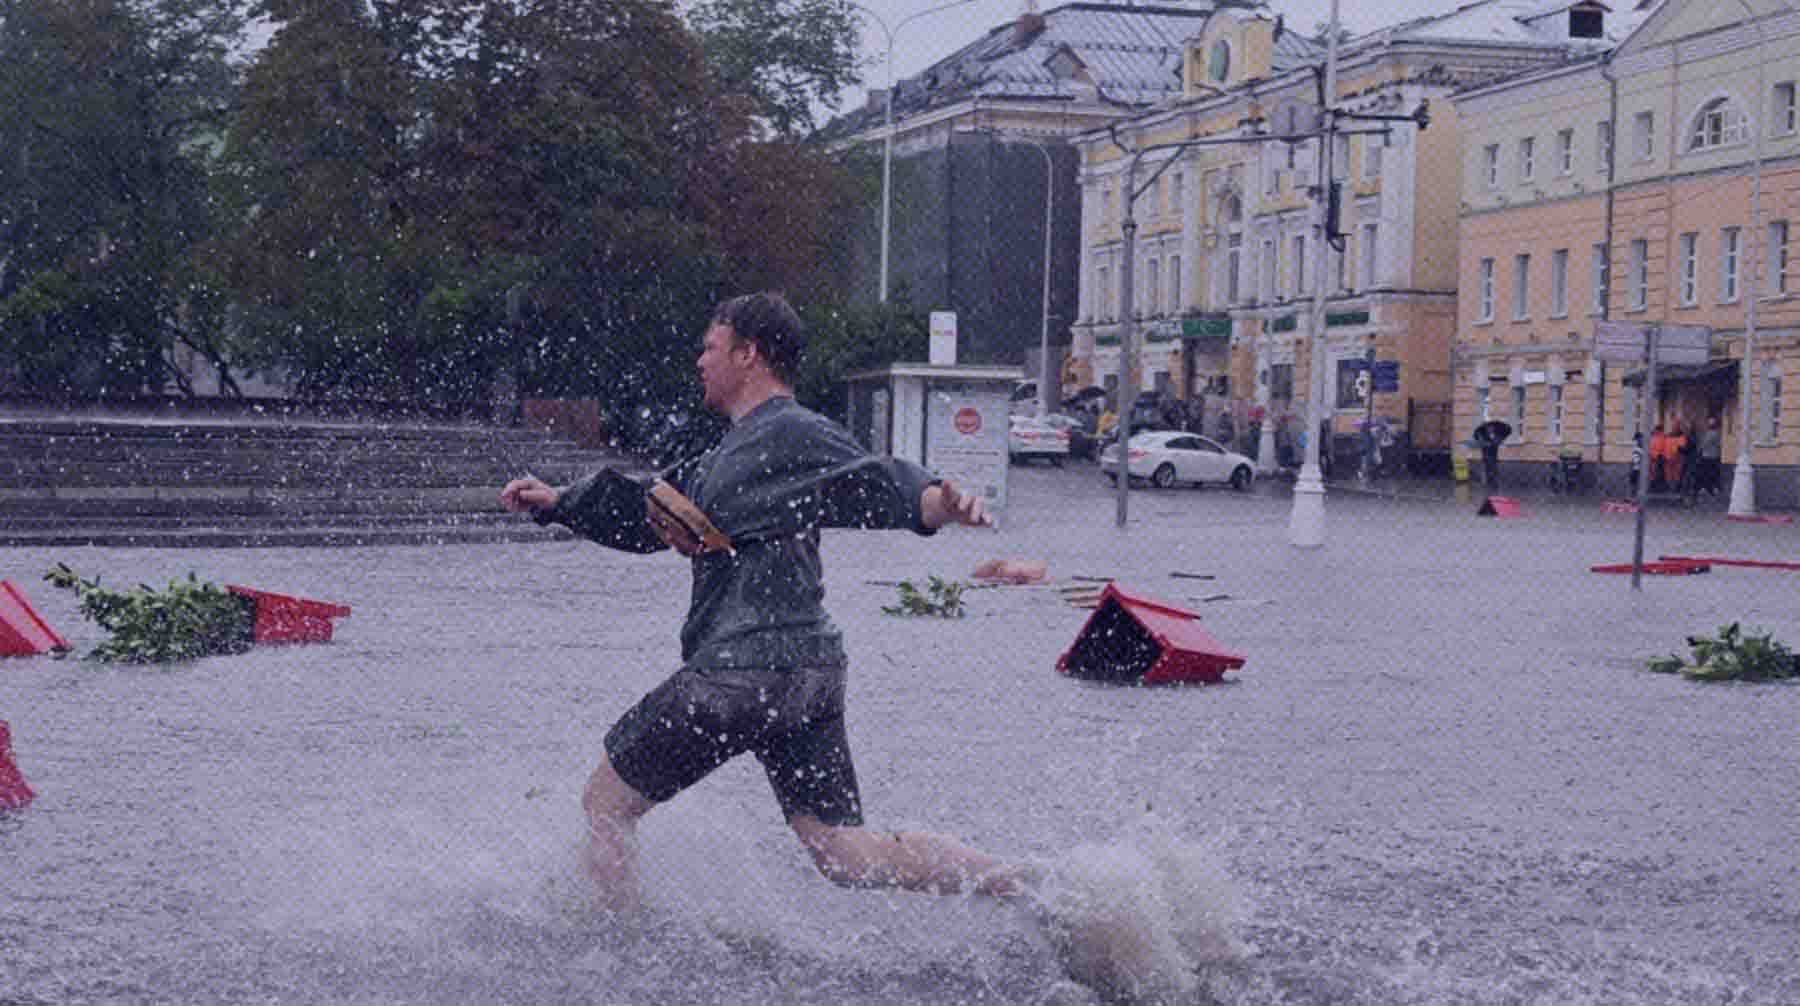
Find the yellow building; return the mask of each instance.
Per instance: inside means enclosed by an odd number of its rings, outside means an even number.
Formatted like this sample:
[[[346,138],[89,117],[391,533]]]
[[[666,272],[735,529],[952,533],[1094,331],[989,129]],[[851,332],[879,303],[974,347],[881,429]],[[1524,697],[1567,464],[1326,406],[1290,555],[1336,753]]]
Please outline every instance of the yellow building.
[[[1515,428],[1501,455],[1501,470],[1514,478],[1543,479],[1560,453],[1580,454],[1605,490],[1624,494],[1634,434],[1647,422],[1694,432],[1716,427],[1723,442],[1721,497],[1730,489],[1734,463],[1746,438],[1756,470],[1756,503],[1786,506],[1800,504],[1800,441],[1792,417],[1799,400],[1785,375],[1800,369],[1800,307],[1788,261],[1789,221],[1800,213],[1800,16],[1774,0],[1666,0],[1609,54],[1566,67],[1529,73],[1467,91],[1456,100],[1465,131],[1455,425],[1459,440],[1485,418],[1501,419]],[[1666,368],[1656,401],[1644,402],[1642,365],[1595,358],[1595,325],[1603,319],[1632,325],[1697,327],[1711,333],[1710,361]],[[1756,331],[1754,358],[1745,374],[1746,332]]]
[[[1311,309],[1320,255],[1326,256],[1324,392],[1334,434],[1352,434],[1369,415],[1385,418],[1418,448],[1448,461],[1451,345],[1455,332],[1461,133],[1451,93],[1535,65],[1561,62],[1597,46],[1566,10],[1518,17],[1518,4],[1492,0],[1351,39],[1341,49],[1334,106],[1339,113],[1329,179],[1340,191],[1339,242],[1322,241],[1314,206],[1328,189],[1319,180],[1318,105],[1323,49],[1260,10],[1223,7],[1185,47],[1183,95],[1114,126],[1080,136],[1083,227],[1080,307],[1073,350],[1089,380],[1118,385],[1124,190],[1136,187],[1135,313],[1143,338],[1137,386],[1204,403],[1211,433],[1225,418],[1265,469],[1283,461],[1275,429],[1297,434],[1310,383]],[[1362,368],[1370,354],[1398,372],[1398,389],[1371,394]],[[1423,105],[1430,107],[1430,126],[1422,130],[1408,117]],[[1244,440],[1249,424],[1265,417],[1257,440]],[[1222,142],[1175,147],[1196,138]]]

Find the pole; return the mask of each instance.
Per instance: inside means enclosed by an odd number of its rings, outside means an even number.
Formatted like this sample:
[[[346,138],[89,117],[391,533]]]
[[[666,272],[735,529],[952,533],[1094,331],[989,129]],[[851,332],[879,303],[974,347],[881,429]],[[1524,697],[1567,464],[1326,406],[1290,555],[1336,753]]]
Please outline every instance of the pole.
[[[1658,406],[1658,363],[1660,326],[1651,325],[1647,334],[1647,369],[1644,387],[1645,401],[1640,413],[1640,434],[1644,440],[1644,463],[1640,466],[1635,525],[1634,552],[1632,571],[1632,590],[1641,590],[1641,577],[1644,553],[1650,472],[1655,460],[1650,454],[1650,430],[1653,418],[1652,413]]]
[[[894,85],[893,60],[896,34],[909,23],[921,17],[974,2],[976,0],[957,0],[917,12],[903,19],[891,28],[879,14],[865,4],[847,1],[847,5],[858,9],[870,18],[882,29],[886,43],[886,87],[884,117],[883,169],[880,250],[879,300],[883,305],[888,302],[889,292],[892,185],[892,172]]]
[[[1325,491],[1320,464],[1322,445],[1320,422],[1326,418],[1324,378],[1326,355],[1324,318],[1328,283],[1326,226],[1327,194],[1332,180],[1339,25],[1339,0],[1332,0],[1330,10],[1321,133],[1315,208],[1315,240],[1319,253],[1314,256],[1315,278],[1311,311],[1311,346],[1306,415],[1306,447],[1303,466],[1295,487],[1289,525],[1290,543],[1297,548],[1317,548],[1323,546],[1325,533]]]
[[[1135,239],[1137,228],[1134,212],[1136,190],[1135,177],[1140,153],[1132,156],[1128,164],[1123,195],[1123,259],[1120,272],[1121,292],[1119,410],[1115,427],[1118,468],[1116,500],[1116,525],[1122,529],[1127,525],[1129,502],[1129,451],[1130,429],[1137,398],[1136,353],[1134,315],[1135,265]]]
[[[1035,141],[1029,141],[1044,157],[1046,165],[1046,203],[1044,229],[1042,309],[1040,344],[1040,372],[1038,386],[1037,414],[1040,419],[1049,413],[1049,390],[1052,385],[1052,364],[1050,356],[1052,249],[1053,245],[1054,201],[1054,162],[1047,147]]]
[[[893,36],[883,24],[883,29],[887,34],[886,75],[882,196],[882,207],[880,243],[879,303],[886,304],[889,298],[889,278],[891,210],[894,86],[893,63]]]
[[[1731,516],[1752,517],[1757,513],[1755,479],[1752,459],[1752,427],[1755,421],[1754,401],[1755,387],[1754,371],[1757,336],[1757,305],[1763,293],[1759,277],[1759,243],[1762,239],[1761,191],[1768,97],[1764,92],[1765,67],[1764,48],[1767,32],[1758,30],[1756,47],[1757,81],[1755,96],[1753,187],[1751,209],[1749,287],[1745,300],[1745,333],[1744,356],[1741,364],[1739,400],[1741,404],[1738,457],[1735,463],[1728,512]],[[1749,16],[1754,18],[1754,12],[1746,0],[1737,0]]]

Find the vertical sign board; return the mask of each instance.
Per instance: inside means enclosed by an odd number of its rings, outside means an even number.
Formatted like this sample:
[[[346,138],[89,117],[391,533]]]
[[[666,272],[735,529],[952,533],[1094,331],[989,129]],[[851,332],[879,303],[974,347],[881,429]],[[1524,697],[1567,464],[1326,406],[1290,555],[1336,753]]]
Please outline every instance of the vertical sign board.
[[[944,380],[932,382],[927,393],[926,466],[937,476],[954,484],[961,491],[981,494],[997,526],[1006,508],[1010,390],[995,387],[989,382],[967,382]]]
[[[932,311],[929,316],[929,363],[935,366],[951,366],[956,364],[958,331],[956,313],[948,311]]]

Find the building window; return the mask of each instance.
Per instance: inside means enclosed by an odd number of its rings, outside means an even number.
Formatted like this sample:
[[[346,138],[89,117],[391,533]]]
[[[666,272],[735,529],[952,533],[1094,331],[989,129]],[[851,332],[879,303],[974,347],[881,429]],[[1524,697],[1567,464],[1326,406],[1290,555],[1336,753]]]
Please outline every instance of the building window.
[[[1146,264],[1142,294],[1144,303],[1137,313],[1141,316],[1152,317],[1160,315],[1159,295],[1160,291],[1160,262],[1152,256]]]
[[[1293,288],[1296,298],[1311,291],[1311,280],[1308,274],[1307,243],[1305,236],[1297,235],[1292,238],[1292,264],[1294,271]]]
[[[1748,127],[1745,115],[1725,98],[1717,98],[1704,105],[1696,118],[1690,136],[1689,151],[1700,151],[1743,142],[1746,138]]]
[[[1170,214],[1177,216],[1181,215],[1185,205],[1185,175],[1181,172],[1175,172],[1172,177]]]
[[[1534,179],[1535,169],[1535,138],[1527,137],[1520,140],[1518,145],[1519,167],[1519,181],[1528,183]]]
[[[1513,310],[1512,318],[1516,321],[1529,319],[1529,278],[1530,258],[1529,254],[1521,254],[1514,257]]]
[[[1525,439],[1525,428],[1527,387],[1522,384],[1515,384],[1511,386],[1512,408],[1512,421],[1513,431],[1510,441],[1521,444]]]
[[[1552,253],[1551,270],[1551,316],[1559,318],[1568,316],[1568,273],[1569,253],[1567,249],[1557,249]]]
[[[1112,306],[1112,291],[1110,285],[1110,268],[1104,265],[1097,268],[1096,276],[1097,298],[1097,319],[1103,321],[1109,321],[1113,319]]]
[[[1648,306],[1649,273],[1648,258],[1648,241],[1644,239],[1634,239],[1630,246],[1630,305],[1633,310],[1645,310]]]
[[[1359,386],[1357,378],[1365,372],[1361,368],[1364,361],[1359,359],[1339,359],[1337,367],[1337,407],[1341,409],[1359,408],[1365,405],[1365,399]]]
[[[1769,259],[1767,280],[1765,284],[1765,293],[1770,296],[1781,296],[1787,293],[1786,275],[1788,264],[1788,251],[1789,226],[1787,220],[1775,220],[1768,224],[1767,244]]]
[[[1679,303],[1685,306],[1692,306],[1698,303],[1698,235],[1695,231],[1682,234],[1679,240],[1680,274]]]
[[[1483,385],[1477,388],[1477,405],[1480,422],[1486,422],[1492,419],[1492,398],[1490,385]]]
[[[1574,170],[1574,129],[1566,128],[1557,133],[1559,173],[1565,176],[1571,175]]]
[[[1585,441],[1589,444],[1601,444],[1604,428],[1604,402],[1603,383],[1586,383],[1583,388],[1584,407]],[[1591,367],[1600,366],[1595,362]]]
[[[1168,258],[1167,269],[1168,297],[1167,303],[1169,312],[1173,314],[1178,314],[1182,312],[1185,306],[1182,300],[1182,289],[1181,256],[1173,255]]]
[[[1757,402],[1757,441],[1769,446],[1782,440],[1782,367],[1771,360],[1762,373],[1762,391]]]
[[[1385,146],[1385,139],[1378,135],[1368,135],[1363,138],[1362,151],[1361,178],[1366,181],[1378,179],[1381,171],[1383,153]]]
[[[1271,365],[1269,369],[1269,393],[1272,400],[1291,400],[1293,396],[1293,363]]]
[[[1228,236],[1227,243],[1226,270],[1226,303],[1235,304],[1240,302],[1242,293],[1241,277],[1243,262],[1243,235],[1239,232],[1233,232]]]
[[[1328,253],[1332,256],[1335,279],[1336,289],[1340,291],[1349,291],[1349,280],[1347,268],[1347,255],[1343,249],[1327,244]]]
[[[1646,111],[1635,114],[1634,121],[1633,149],[1635,158],[1640,161],[1648,161],[1653,159],[1655,146],[1654,121],[1654,112]]]
[[[1478,320],[1484,322],[1494,321],[1495,295],[1495,259],[1485,258],[1480,261],[1479,313]]]
[[[1563,384],[1550,384],[1549,389],[1548,442],[1553,443],[1561,443],[1564,438],[1565,407],[1564,388]]]
[[[1769,368],[1762,379],[1762,443],[1779,443],[1782,438],[1782,372],[1777,364],[1769,364]]]
[[[1742,230],[1738,227],[1726,227],[1721,234],[1721,250],[1720,301],[1725,302],[1735,302],[1739,296],[1740,263],[1742,242]]]
[[[1800,94],[1796,92],[1796,82],[1788,81],[1775,84],[1773,89],[1774,117],[1773,121],[1781,134],[1794,134],[1800,127],[1800,103],[1796,102]]]
[[[1613,127],[1611,121],[1603,121],[1596,124],[1596,171],[1601,174],[1606,174],[1611,170],[1613,154]]]
[[[1278,255],[1278,244],[1272,239],[1264,239],[1261,244],[1262,249],[1260,286],[1262,294],[1262,300],[1266,303],[1274,303],[1277,298],[1277,278],[1279,270]]]
[[[1605,244],[1595,244],[1592,249],[1592,281],[1591,285],[1593,298],[1591,309],[1593,314],[1600,315],[1606,313],[1610,287],[1610,247]]]
[[[1360,229],[1360,246],[1362,259],[1361,284],[1363,289],[1373,289],[1376,285],[1379,249],[1378,244],[1379,231],[1377,224],[1363,224]]]
[[[1483,170],[1486,187],[1491,190],[1499,189],[1500,183],[1500,147],[1496,144],[1489,144],[1483,148]]]

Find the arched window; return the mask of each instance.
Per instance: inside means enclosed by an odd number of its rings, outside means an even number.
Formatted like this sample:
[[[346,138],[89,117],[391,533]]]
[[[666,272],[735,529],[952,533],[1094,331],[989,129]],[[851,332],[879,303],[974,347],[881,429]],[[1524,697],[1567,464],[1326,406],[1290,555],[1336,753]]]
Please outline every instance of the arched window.
[[[1690,136],[1689,151],[1705,150],[1743,142],[1748,136],[1748,122],[1743,112],[1727,98],[1721,97],[1710,101],[1701,108],[1694,121]]]

